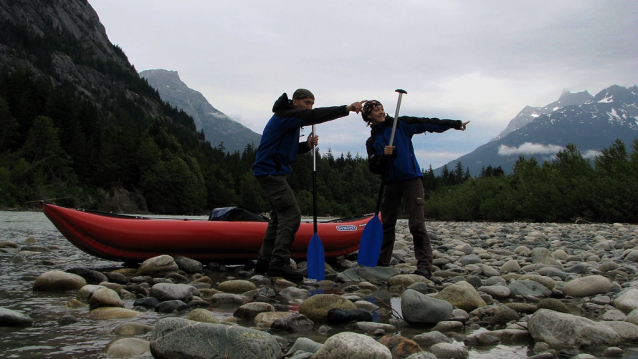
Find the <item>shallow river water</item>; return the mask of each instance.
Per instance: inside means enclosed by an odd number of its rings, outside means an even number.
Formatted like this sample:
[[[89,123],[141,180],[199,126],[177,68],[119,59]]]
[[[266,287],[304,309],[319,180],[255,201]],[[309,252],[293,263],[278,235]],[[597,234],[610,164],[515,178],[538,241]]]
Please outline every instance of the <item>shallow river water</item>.
[[[0,252],[0,307],[22,312],[35,320],[33,326],[20,328],[0,327],[0,358],[105,358],[104,349],[117,335],[113,333],[113,328],[132,319],[112,320],[95,320],[88,317],[88,308],[70,309],[66,307],[68,301],[75,298],[76,292],[34,292],[32,288],[35,280],[40,274],[53,270],[64,270],[75,267],[85,267],[98,270],[122,267],[123,263],[105,260],[91,256],[83,252],[66,240],[46,217],[42,212],[22,212],[0,211],[0,241],[10,241],[24,247],[29,237],[33,237],[38,246],[53,248],[52,252],[40,253],[35,252],[21,253],[17,249]],[[527,358],[534,355],[531,351],[531,343],[521,343],[517,345],[498,345],[480,350],[472,349],[468,358],[483,358],[508,359]],[[171,315],[148,311],[135,318],[137,322],[154,325],[160,318]],[[396,312],[400,312],[399,298],[382,297],[377,296]],[[210,308],[220,318],[232,315],[234,308]],[[63,326],[57,322],[61,317],[68,314],[74,317],[79,321]],[[627,352],[624,358],[638,358],[636,352]],[[132,301],[125,301],[127,308],[132,308]],[[309,337],[314,340],[322,342],[326,339]],[[139,337],[148,340],[151,333]],[[232,266],[226,275],[233,275]],[[409,336],[408,327],[403,334]],[[151,357],[150,353],[143,357]]]

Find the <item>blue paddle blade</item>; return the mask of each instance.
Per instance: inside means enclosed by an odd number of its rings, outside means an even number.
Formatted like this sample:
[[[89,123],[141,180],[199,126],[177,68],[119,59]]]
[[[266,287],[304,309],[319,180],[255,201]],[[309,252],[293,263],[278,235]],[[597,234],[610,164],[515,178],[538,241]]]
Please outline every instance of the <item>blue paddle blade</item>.
[[[325,264],[324,249],[320,238],[315,232],[309,243],[307,254],[307,260],[308,278],[312,279],[321,280],[325,280]]]
[[[377,265],[380,254],[381,247],[383,239],[383,231],[382,224],[377,214],[365,225],[362,235],[358,255],[358,263],[363,266],[373,267]]]

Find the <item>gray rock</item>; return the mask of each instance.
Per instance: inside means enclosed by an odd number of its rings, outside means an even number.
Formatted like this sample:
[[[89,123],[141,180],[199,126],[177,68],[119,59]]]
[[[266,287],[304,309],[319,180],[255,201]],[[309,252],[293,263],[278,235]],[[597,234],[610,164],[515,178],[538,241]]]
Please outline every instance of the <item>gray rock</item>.
[[[440,358],[463,359],[468,358],[468,350],[465,346],[461,344],[451,343],[439,343],[430,347],[429,351],[437,357],[435,358]]]
[[[90,310],[101,307],[124,307],[124,303],[119,296],[114,290],[108,288],[102,287],[104,288],[98,288],[89,299]]]
[[[298,313],[291,313],[285,317],[275,319],[270,328],[274,330],[286,331],[291,333],[304,332],[308,332],[312,330],[314,326],[314,322],[303,315]]]
[[[42,274],[36,278],[33,288],[34,291],[59,291],[78,290],[87,284],[85,279],[78,275],[57,270],[53,270]]]
[[[603,321],[601,323],[611,328],[624,340],[628,342],[636,342],[638,339],[638,325],[629,322],[623,321]]]
[[[160,276],[170,272],[176,272],[179,268],[175,261],[171,256],[167,255],[161,255],[159,256],[150,258],[144,261],[138,269],[136,273],[137,276]]]
[[[531,259],[532,257],[532,263],[536,264],[537,263],[549,265],[553,265],[556,264],[556,259],[554,259],[550,250],[546,248],[537,247],[532,250]]]
[[[113,333],[119,336],[131,336],[143,334],[150,332],[153,330],[152,326],[141,323],[133,322],[124,323],[119,325],[113,329]]]
[[[623,340],[621,336],[608,326],[599,324],[589,319],[564,313],[561,313],[546,309],[540,309],[530,317],[528,324],[528,329],[529,333],[535,341],[541,341],[547,343],[553,348],[574,348],[591,346],[596,345],[619,345]]]
[[[99,285],[87,284],[78,290],[76,295],[76,299],[81,302],[84,303],[89,303],[89,301],[91,297],[97,290],[102,288],[106,288],[106,287]]]
[[[200,296],[199,290],[192,285],[182,284],[159,283],[152,286],[149,295],[156,298],[160,301],[176,300],[180,300],[184,302],[188,302],[195,296]]]
[[[286,299],[289,303],[295,300],[302,300],[307,298],[311,295],[310,291],[309,291],[305,289],[294,287],[289,287],[284,289],[279,292],[279,295]]]
[[[308,353],[315,353],[321,348],[323,344],[319,343],[307,338],[303,337],[298,337],[295,341],[291,348],[285,355],[290,355],[298,351],[302,351]]]
[[[338,274],[336,280],[340,282],[349,282],[353,281],[357,282],[366,281],[376,282],[381,281],[386,281],[395,275],[400,274],[399,270],[391,267],[358,267],[356,268],[350,268],[343,272]]]
[[[583,297],[606,293],[610,290],[611,284],[609,279],[599,275],[592,275],[567,282],[562,292],[566,295],[570,295],[576,297]]]
[[[478,288],[478,292],[483,292],[490,295],[491,297],[498,298],[506,298],[510,296],[511,295],[511,291],[507,286],[501,285],[495,285],[491,286],[482,286]]]
[[[389,349],[369,336],[352,332],[343,332],[334,335],[327,339],[323,346],[313,355],[312,359],[332,359],[337,358],[360,359],[392,359],[392,355]]]
[[[466,281],[459,281],[457,283],[447,286],[436,295],[437,300],[438,299],[444,300],[452,304],[452,306],[468,311],[487,305],[486,304],[474,287]]]
[[[459,259],[459,262],[464,266],[466,266],[470,264],[475,264],[482,263],[482,259],[477,255],[475,254],[467,254]]]
[[[496,336],[491,334],[491,332],[481,332],[479,333],[474,333],[468,336],[464,340],[464,344],[472,346],[487,346],[499,344],[501,339]]]
[[[259,313],[266,312],[274,312],[275,308],[271,304],[263,302],[253,302],[251,303],[247,303],[239,307],[233,314],[233,316],[239,318],[244,319],[248,319],[253,320]]]
[[[317,294],[305,300],[299,307],[299,313],[304,315],[316,322],[327,322],[328,312],[332,309],[352,310],[357,309],[353,302],[340,296],[332,294]]]
[[[115,358],[128,358],[144,354],[149,352],[150,347],[150,343],[145,340],[137,338],[118,338],[109,343],[104,350],[107,356]]]
[[[155,306],[154,310],[160,313],[170,313],[182,311],[190,309],[190,308],[187,304],[180,300],[167,300],[169,301],[164,301]]]
[[[211,304],[214,305],[233,304],[237,304],[241,305],[247,302],[250,299],[247,297],[242,295],[229,293],[218,293],[213,295],[210,299]]]
[[[276,339],[268,333],[239,326],[231,326],[220,324],[212,324],[196,322],[174,317],[167,317],[159,320],[155,326],[150,342],[150,351],[155,358],[161,358],[218,359],[242,359],[249,358],[276,359],[282,356],[280,347]]]
[[[0,327],[25,327],[33,325],[33,319],[26,315],[20,312],[5,308],[0,307]]]
[[[274,302],[276,298],[276,293],[274,289],[270,287],[266,286],[259,288],[257,292],[253,295],[253,300],[257,302]]]
[[[482,268],[483,275],[487,277],[495,277],[500,276],[500,272],[495,268],[491,266],[485,265],[483,265]]]
[[[59,320],[58,318],[58,324],[61,326],[69,325],[78,322],[78,319],[72,315],[68,314],[64,314]]]
[[[626,313],[628,313],[634,310],[638,309],[638,289],[634,288],[631,288],[618,295],[614,301],[614,305],[617,309],[621,310]]]
[[[557,277],[561,279],[561,280],[565,280],[567,276],[567,274],[563,271],[553,267],[545,267],[538,270],[538,274],[544,276],[553,277]]]
[[[203,264],[196,260],[187,257],[181,256],[174,256],[173,259],[177,265],[179,269],[187,273],[203,273]]]
[[[186,317],[186,319],[199,322],[206,323],[212,323],[217,324],[221,322],[215,315],[212,311],[205,309],[201,308],[197,308],[190,311]]]
[[[523,296],[544,297],[548,297],[551,295],[551,291],[547,288],[539,283],[535,281],[529,280],[516,280],[511,282],[508,286],[513,296],[519,295]]]
[[[103,282],[108,282],[108,277],[104,274],[98,271],[86,268],[80,267],[72,268],[66,270],[66,272],[76,274],[84,278],[88,284],[99,284]]]
[[[403,318],[410,323],[421,323],[434,324],[449,319],[453,310],[453,306],[449,302],[431,297],[410,289],[406,289],[401,296],[401,307]]]
[[[436,331],[432,331],[430,332],[424,333],[416,335],[412,338],[415,342],[419,344],[423,348],[428,348],[434,344],[443,343],[452,343],[453,341],[452,339],[440,332]]]

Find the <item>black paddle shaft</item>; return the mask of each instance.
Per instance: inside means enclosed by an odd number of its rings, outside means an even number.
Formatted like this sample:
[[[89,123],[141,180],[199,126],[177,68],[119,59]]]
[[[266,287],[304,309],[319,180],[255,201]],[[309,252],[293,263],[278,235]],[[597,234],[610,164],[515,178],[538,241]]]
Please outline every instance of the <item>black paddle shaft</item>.
[[[313,150],[313,223],[314,233],[317,233],[317,200],[316,165],[316,147],[313,142],[312,152]],[[316,136],[315,129],[315,125],[312,126],[313,137]],[[314,137],[313,140],[314,142]]]
[[[316,201],[317,195],[316,175],[316,171],[313,171],[313,217],[314,233],[317,233],[317,199]]]

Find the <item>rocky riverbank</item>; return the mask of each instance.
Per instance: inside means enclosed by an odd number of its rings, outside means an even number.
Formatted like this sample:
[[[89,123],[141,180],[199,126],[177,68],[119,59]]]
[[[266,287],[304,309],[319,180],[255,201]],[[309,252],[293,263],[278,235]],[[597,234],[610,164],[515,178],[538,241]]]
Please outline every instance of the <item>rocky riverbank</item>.
[[[86,313],[94,321],[122,321],[115,330],[116,336],[103,350],[109,357],[202,358],[433,358],[473,358],[493,347],[525,346],[529,348],[521,358],[607,358],[638,355],[638,226],[623,224],[557,224],[428,222],[435,253],[435,270],[431,278],[410,274],[416,269],[410,235],[405,224],[398,225],[393,264],[387,268],[358,267],[354,254],[328,262],[326,280],[295,283],[253,274],[251,266],[228,267],[215,263],[202,263],[183,257],[160,256],[148,260],[138,267],[101,270],[85,267],[53,269],[42,273],[33,281],[33,292],[42,295],[64,292],[72,296],[66,304],[68,312],[59,316],[58,326],[74,326],[79,313]],[[26,241],[0,241],[0,248],[13,263],[29,260],[29,253],[47,250],[54,257],[56,248],[39,246],[36,237]],[[0,308],[0,326],[17,328],[37,325],[28,315],[18,310]],[[139,320],[147,313],[159,313],[158,319],[149,324]],[[303,270],[305,262],[294,264]]]

